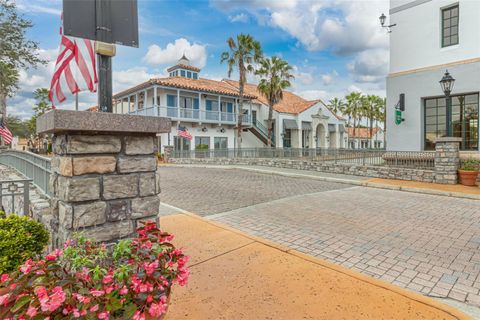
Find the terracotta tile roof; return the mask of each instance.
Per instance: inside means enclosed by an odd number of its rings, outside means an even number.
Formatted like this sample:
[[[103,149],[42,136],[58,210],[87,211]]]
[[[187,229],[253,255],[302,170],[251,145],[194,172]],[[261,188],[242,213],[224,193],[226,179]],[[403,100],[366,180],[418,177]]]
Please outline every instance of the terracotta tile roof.
[[[302,112],[306,110],[316,104],[321,103],[325,106],[323,102],[320,99],[316,100],[308,101],[293,93],[288,91],[284,91],[282,101],[274,106],[274,110],[278,112],[285,113],[297,114]],[[268,102],[266,98],[258,91],[256,85],[247,83],[245,86],[245,93],[258,96],[255,102],[268,106]],[[238,88],[239,83],[236,81],[228,79],[221,80],[225,82],[236,88]],[[335,116],[339,118],[336,114]]]
[[[179,69],[184,69],[191,70],[196,72],[200,72],[201,69],[198,68],[193,66],[182,64],[178,64],[176,65],[171,67],[167,69],[167,72],[174,71],[172,70]]]
[[[359,138],[369,139],[373,136],[370,135],[370,128],[355,128],[355,137],[354,134],[354,129],[353,127],[349,127],[347,128],[348,136],[351,138]],[[376,127],[378,128],[373,128],[372,132],[374,136],[377,132],[381,131],[381,128]]]
[[[181,77],[170,77],[166,78],[157,78],[151,79],[134,87],[128,89],[114,95],[114,99],[117,99],[121,97],[152,86],[156,84],[163,86],[182,89],[186,89],[190,90],[224,95],[238,97],[239,95],[238,89],[236,89],[222,81],[218,81],[201,78],[197,79],[192,79]],[[254,99],[258,96],[251,94],[244,94],[245,98]]]
[[[93,106],[91,107],[90,107],[84,111],[97,112],[98,112],[98,106]]]

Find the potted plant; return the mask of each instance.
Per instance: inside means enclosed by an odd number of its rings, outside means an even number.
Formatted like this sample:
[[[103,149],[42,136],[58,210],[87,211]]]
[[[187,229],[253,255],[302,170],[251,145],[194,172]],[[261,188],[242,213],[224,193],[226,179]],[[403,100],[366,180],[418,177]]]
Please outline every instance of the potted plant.
[[[112,246],[97,243],[80,235],[67,242],[63,250],[57,250],[40,259],[28,259],[16,272],[0,275],[0,319],[132,319],[137,320],[162,319],[166,313],[173,284],[185,285],[189,274],[186,264],[188,257],[170,243],[172,236],[159,230],[154,222],[148,222],[142,227],[137,229],[138,236],[134,239],[122,240]]]
[[[475,186],[478,174],[479,166],[479,160],[472,157],[469,157],[469,158],[461,160],[461,165],[459,170],[458,171],[459,177],[459,181],[462,185],[469,186]]]

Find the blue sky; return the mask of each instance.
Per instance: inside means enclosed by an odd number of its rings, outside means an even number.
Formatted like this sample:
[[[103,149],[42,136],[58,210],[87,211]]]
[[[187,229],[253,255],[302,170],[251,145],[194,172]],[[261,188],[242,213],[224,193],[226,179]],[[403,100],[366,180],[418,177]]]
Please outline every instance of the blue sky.
[[[117,46],[117,54],[113,61],[114,79],[114,93],[153,77],[166,76],[165,69],[172,65],[185,52],[195,66],[202,68],[201,77],[219,79],[227,77],[227,68],[219,62],[221,53],[226,50],[226,39],[239,33],[249,33],[261,42],[265,56],[277,55],[287,60],[294,68],[295,80],[290,90],[308,99],[320,98],[327,101],[333,97],[342,97],[351,90],[384,95],[385,77],[388,71],[388,34],[378,26],[378,15],[388,11],[388,0],[232,0],[188,1],[138,0],[140,47],[136,48]],[[48,65],[33,69],[22,71],[20,79],[20,90],[9,102],[8,112],[24,118],[30,116],[33,103],[32,92],[39,87],[49,87],[60,40],[58,33],[60,22],[61,0],[17,0],[18,10],[35,24],[27,35],[40,43],[42,57],[50,61]],[[96,104],[95,94],[84,93],[80,95],[80,109]],[[72,108],[73,99],[57,107]]]

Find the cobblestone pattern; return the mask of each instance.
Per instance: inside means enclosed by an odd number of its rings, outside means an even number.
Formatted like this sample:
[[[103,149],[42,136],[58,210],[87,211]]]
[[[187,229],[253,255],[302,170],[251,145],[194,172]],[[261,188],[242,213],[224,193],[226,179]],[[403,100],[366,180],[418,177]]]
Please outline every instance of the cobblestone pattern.
[[[272,193],[269,203],[267,197],[259,201],[251,201],[259,204],[211,215],[207,217],[254,235],[259,236],[386,281],[431,296],[446,297],[480,307],[480,214],[479,201],[371,188],[339,186],[326,182],[306,188],[307,180],[284,177],[279,178],[253,173],[245,173],[240,170],[224,170],[200,168],[162,168],[162,196],[166,203],[197,213],[205,214],[219,212],[225,208],[247,206],[249,197],[259,200],[261,193]],[[315,189],[318,193],[308,193]]]
[[[436,142],[435,151],[435,182],[445,184],[457,184],[458,180],[457,173],[460,164],[459,149],[459,142],[449,141],[442,141]]]
[[[382,166],[375,166],[339,163],[321,161],[309,160],[275,159],[260,159],[262,158],[246,159],[208,158],[200,159],[184,159],[175,158],[168,160],[172,163],[185,164],[205,164],[228,165],[246,165],[263,166],[303,170],[352,175],[380,178],[392,178],[404,180],[426,182],[434,182],[434,170],[429,170]]]
[[[153,134],[134,135],[124,134],[101,135],[73,134],[55,135],[53,144],[54,156],[51,163],[52,172],[50,186],[52,193],[52,211],[58,226],[53,231],[54,245],[59,246],[77,230],[81,230],[88,236],[100,241],[112,241],[132,235],[140,220],[152,220],[157,218],[160,201],[158,195],[160,191],[157,170],[156,150]]]
[[[275,175],[254,173],[242,170],[220,170],[197,168],[159,167],[162,185],[162,202],[202,215],[222,212],[283,198],[291,196],[350,187],[349,185],[298,178],[292,178]]]

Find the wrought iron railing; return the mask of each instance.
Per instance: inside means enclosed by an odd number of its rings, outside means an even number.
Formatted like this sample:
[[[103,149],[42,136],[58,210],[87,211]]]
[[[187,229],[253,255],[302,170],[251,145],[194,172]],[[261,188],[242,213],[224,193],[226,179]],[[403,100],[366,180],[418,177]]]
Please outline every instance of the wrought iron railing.
[[[51,194],[48,186],[51,173],[51,158],[40,156],[30,152],[11,150],[0,151],[0,164],[6,165],[16,169],[26,177],[32,180],[33,184],[47,195],[50,196]]]
[[[173,151],[172,158],[238,158],[264,158],[271,159],[278,158],[308,160],[320,162],[344,164],[351,164],[414,168],[429,169],[433,169],[435,152],[418,152],[396,151],[388,151],[380,149],[356,149],[358,150],[346,149],[312,148],[243,148],[239,149],[192,150],[184,151]]]
[[[15,213],[19,215],[24,216],[29,214],[29,201],[30,194],[29,190],[31,179],[18,179],[16,180],[4,180],[0,181],[0,209],[7,213]]]

